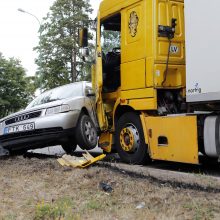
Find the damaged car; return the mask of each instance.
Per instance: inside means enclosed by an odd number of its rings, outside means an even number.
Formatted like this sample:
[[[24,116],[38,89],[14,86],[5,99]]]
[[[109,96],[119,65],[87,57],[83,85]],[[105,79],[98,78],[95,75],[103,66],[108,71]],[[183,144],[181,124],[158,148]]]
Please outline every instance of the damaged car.
[[[10,151],[11,153],[15,151],[22,151],[24,152],[30,149],[42,148],[57,145],[61,145],[67,154],[72,154],[78,145],[83,149],[89,150],[95,148],[97,144],[98,124],[95,109],[94,93],[90,82],[84,82],[79,82],[66,85],[44,92],[36,98],[23,110],[10,115],[0,120],[0,146]]]

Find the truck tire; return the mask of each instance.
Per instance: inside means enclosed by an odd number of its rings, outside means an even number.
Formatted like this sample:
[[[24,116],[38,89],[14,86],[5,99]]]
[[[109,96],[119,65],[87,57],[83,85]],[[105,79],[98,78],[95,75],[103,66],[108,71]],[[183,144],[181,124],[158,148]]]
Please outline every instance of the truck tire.
[[[89,116],[84,114],[80,116],[76,129],[76,136],[77,143],[82,149],[89,150],[94,149],[97,145],[97,131],[93,122]]]
[[[118,121],[116,127],[116,148],[119,155],[122,160],[123,161],[130,164],[135,164],[142,165],[147,163],[150,161],[150,157],[149,157],[147,145],[146,145],[142,126],[139,115],[133,112],[128,112],[121,116]]]

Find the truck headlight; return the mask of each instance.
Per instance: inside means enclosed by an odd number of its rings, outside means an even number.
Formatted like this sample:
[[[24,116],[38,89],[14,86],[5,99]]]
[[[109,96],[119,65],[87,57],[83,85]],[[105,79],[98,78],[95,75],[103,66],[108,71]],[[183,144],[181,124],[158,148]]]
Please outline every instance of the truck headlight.
[[[47,115],[51,115],[61,113],[70,111],[70,109],[69,105],[59,105],[61,106],[52,107],[47,109],[45,114]]]

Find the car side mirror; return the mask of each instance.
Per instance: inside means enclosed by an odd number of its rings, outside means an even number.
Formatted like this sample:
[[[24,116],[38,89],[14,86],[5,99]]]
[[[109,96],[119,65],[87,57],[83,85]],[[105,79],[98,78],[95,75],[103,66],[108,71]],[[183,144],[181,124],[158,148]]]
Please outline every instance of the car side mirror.
[[[79,31],[79,46],[82,48],[88,47],[88,29],[86,28],[81,28]]]

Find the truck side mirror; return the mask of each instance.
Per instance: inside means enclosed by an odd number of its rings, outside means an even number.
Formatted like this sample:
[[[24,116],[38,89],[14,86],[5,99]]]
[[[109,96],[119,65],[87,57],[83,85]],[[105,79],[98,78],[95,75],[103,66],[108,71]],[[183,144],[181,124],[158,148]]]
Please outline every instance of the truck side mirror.
[[[86,28],[81,28],[79,31],[79,46],[83,48],[88,47],[88,29]]]

